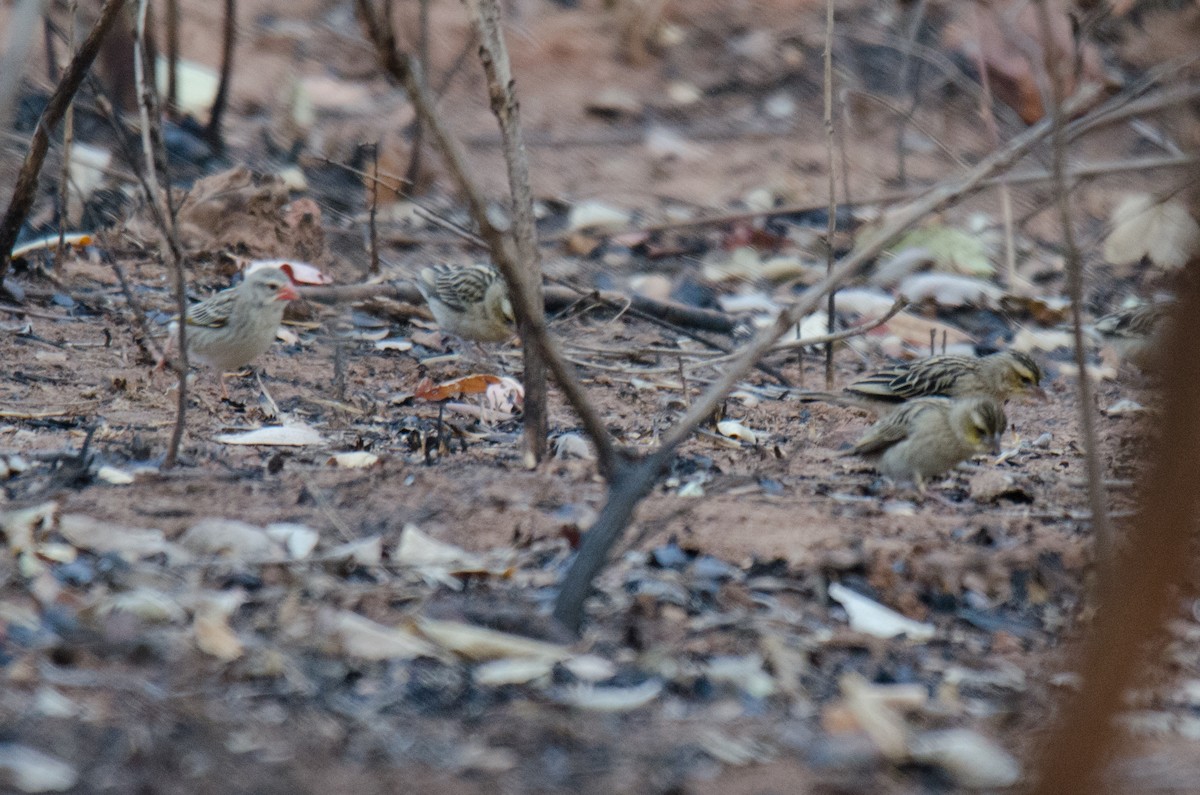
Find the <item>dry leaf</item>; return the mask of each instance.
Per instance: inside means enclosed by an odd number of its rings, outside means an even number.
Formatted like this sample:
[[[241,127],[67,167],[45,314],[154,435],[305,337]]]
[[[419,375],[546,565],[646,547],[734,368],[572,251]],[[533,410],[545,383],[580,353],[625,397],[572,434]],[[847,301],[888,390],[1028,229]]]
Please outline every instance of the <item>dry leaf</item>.
[[[116,553],[130,561],[166,552],[170,557],[187,556],[182,549],[167,541],[162,530],[126,527],[79,514],[65,514],[59,519],[58,532],[74,546],[100,554]]]
[[[1136,263],[1144,256],[1160,267],[1168,269],[1179,269],[1200,253],[1200,224],[1192,217],[1183,203],[1176,199],[1158,202],[1150,194],[1130,194],[1114,209],[1111,220],[1112,230],[1104,242],[1104,259],[1115,266]]]
[[[417,619],[416,626],[423,635],[443,648],[467,659],[474,660],[488,660],[506,658],[530,658],[554,661],[563,660],[571,655],[567,647],[459,622],[438,620],[422,617]]]
[[[274,557],[280,553],[279,547],[262,528],[237,520],[210,518],[202,520],[189,528],[178,540],[181,545],[193,552],[204,555],[223,555],[244,560]]]
[[[4,536],[10,551],[14,554],[33,549],[35,532],[48,527],[58,509],[58,503],[50,501],[28,508],[9,511],[0,514],[0,531]]]
[[[326,461],[327,465],[331,465],[346,469],[359,469],[368,468],[377,465],[380,461],[379,455],[365,451],[355,451],[335,454]]]
[[[923,732],[911,740],[909,745],[911,758],[919,762],[939,767],[946,771],[958,786],[971,789],[996,789],[1014,786],[1021,779],[1021,767],[1017,759],[990,740],[970,729],[949,729]]]
[[[301,424],[280,426],[269,426],[237,434],[224,434],[214,437],[214,441],[225,444],[238,445],[283,446],[305,446],[323,444],[323,439],[315,429]]]
[[[405,628],[385,626],[351,611],[329,611],[322,612],[319,624],[334,642],[341,653],[366,660],[412,659],[419,657],[439,657],[437,649],[428,642]]]
[[[877,602],[838,583],[831,583],[828,590],[829,596],[844,607],[849,617],[851,629],[878,637],[889,638],[904,635],[910,640],[925,641],[932,639],[935,633],[934,625],[920,623],[906,617]]]
[[[0,782],[20,792],[28,793],[60,792],[73,788],[78,780],[78,773],[74,767],[59,759],[27,746],[4,741],[0,746]]]
[[[435,402],[459,397],[463,395],[479,394],[486,393],[490,386],[503,383],[501,377],[489,374],[472,374],[435,385],[428,379],[424,379],[418,384],[414,393],[414,398]]]
[[[738,421],[734,420],[723,420],[717,423],[717,431],[724,436],[749,444],[754,445],[758,443],[758,438],[756,433]]]
[[[580,709],[601,712],[626,712],[641,708],[657,698],[663,690],[663,681],[652,679],[634,687],[599,687],[588,684],[580,684],[565,688],[555,693],[554,697],[557,702]]]

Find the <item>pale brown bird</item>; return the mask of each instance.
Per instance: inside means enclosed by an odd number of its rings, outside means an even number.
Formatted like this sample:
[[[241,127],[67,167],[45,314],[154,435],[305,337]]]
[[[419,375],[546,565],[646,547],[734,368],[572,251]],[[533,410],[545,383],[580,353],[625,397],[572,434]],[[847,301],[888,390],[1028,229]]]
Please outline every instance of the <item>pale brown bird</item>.
[[[1002,403],[1011,396],[1038,391],[1043,372],[1035,360],[1027,354],[1015,351],[1003,351],[980,357],[953,355],[934,356],[895,365],[858,379],[845,388],[847,393],[869,399],[890,402],[900,402],[923,397],[937,396],[954,398],[976,396],[986,396]]]
[[[1091,329],[1104,341],[1111,345],[1123,361],[1128,361],[1142,370],[1150,370],[1154,368],[1160,346],[1162,332],[1173,305],[1172,300],[1145,304],[1115,311],[1096,320]]]
[[[190,360],[216,369],[223,399],[229,398],[223,374],[243,367],[268,350],[275,338],[287,303],[300,297],[288,276],[278,267],[263,267],[248,273],[240,284],[220,292],[189,307],[186,316],[186,340]],[[172,338],[177,341],[178,321],[178,316],[171,323]]]
[[[445,332],[473,342],[500,342],[512,337],[515,317],[504,280],[495,268],[486,264],[478,263],[461,266],[442,264],[424,268],[419,275],[415,285],[424,297],[439,327]]]
[[[872,460],[880,473],[890,479],[903,482],[913,481],[923,493],[925,479],[942,474],[968,458],[983,452],[999,453],[1001,438],[1007,427],[1007,419],[1000,403],[989,396],[954,399],[936,398],[911,399],[871,426],[848,454],[864,456]]]

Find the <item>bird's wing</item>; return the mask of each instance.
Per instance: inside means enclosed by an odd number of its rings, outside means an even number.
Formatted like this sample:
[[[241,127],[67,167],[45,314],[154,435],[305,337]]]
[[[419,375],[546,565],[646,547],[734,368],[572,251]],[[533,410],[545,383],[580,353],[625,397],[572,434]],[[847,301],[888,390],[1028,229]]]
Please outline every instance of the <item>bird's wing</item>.
[[[945,394],[962,374],[973,365],[974,360],[969,357],[950,355],[941,355],[918,360],[878,371],[854,382],[845,389],[850,392],[885,400],[903,400],[931,395]]]
[[[935,410],[945,411],[950,402],[940,398],[927,398],[907,402],[872,425],[851,450],[851,454],[864,455],[879,453],[907,438],[910,434],[919,415],[926,411]]]
[[[1114,312],[1102,317],[1095,322],[1094,327],[1100,334],[1111,337],[1128,337],[1139,338],[1152,336],[1166,314],[1169,307],[1169,303],[1151,303]]]
[[[237,295],[236,289],[229,289],[216,294],[211,297],[189,307],[187,315],[187,325],[192,326],[211,328],[221,328],[228,324]]]
[[[500,278],[499,273],[492,267],[480,264],[459,267],[443,264],[424,269],[420,275],[418,286],[427,299],[432,295],[453,309],[464,312],[471,306],[482,302],[490,286]]]

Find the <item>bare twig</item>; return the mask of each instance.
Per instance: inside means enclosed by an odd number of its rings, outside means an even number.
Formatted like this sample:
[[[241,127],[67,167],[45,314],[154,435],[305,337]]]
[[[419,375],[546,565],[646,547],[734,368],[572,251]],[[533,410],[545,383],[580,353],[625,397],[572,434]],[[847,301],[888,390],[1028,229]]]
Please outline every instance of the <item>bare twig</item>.
[[[106,0],[97,21],[64,72],[40,117],[18,176],[11,201],[0,224],[0,284],[6,274],[14,242],[35,198],[39,176],[50,142],[50,133],[62,118],[98,52],[105,36],[117,19],[125,0]],[[0,285],[0,296],[4,296],[7,291]]]
[[[414,121],[410,156],[409,161],[405,174],[405,183],[411,186],[416,184],[420,175],[425,126],[419,115]],[[417,55],[419,61],[424,67],[422,75],[427,75],[431,67],[430,63],[429,32],[429,9],[431,0],[419,0]],[[386,8],[390,10],[392,4],[388,3]],[[389,17],[387,24],[391,24]]]
[[[372,165],[372,172],[368,226],[369,267],[368,272],[370,276],[378,276],[381,272],[378,244],[377,213],[379,175],[378,177],[378,152],[379,144],[376,142],[371,145]]]
[[[826,270],[826,277],[833,271],[837,207],[835,174],[832,73],[832,49],[834,25],[834,0],[826,0],[826,26],[823,59],[823,80],[824,84],[823,103],[823,122],[825,130],[828,179]],[[825,384],[827,389],[832,389],[834,370],[834,347],[832,341],[825,347]],[[827,334],[834,334],[835,302],[836,290],[830,290],[827,303]]]
[[[487,79],[491,108],[498,121],[504,144],[503,148],[510,190],[514,240],[518,259],[514,274],[505,274],[510,291],[521,290],[526,296],[517,313],[518,327],[523,340],[528,340],[544,326],[540,256],[538,251],[528,161],[507,47],[500,28],[500,9],[496,0],[465,0],[480,41],[480,56]],[[526,345],[524,352],[524,430],[526,465],[533,466],[544,457],[547,445],[548,421],[546,367],[540,345]],[[507,263],[496,261],[503,273]],[[534,317],[523,317],[529,311]]]
[[[56,272],[61,265],[65,244],[65,237],[69,222],[69,205],[71,160],[74,137],[74,100],[67,105],[63,122],[63,146],[59,188],[59,216],[58,220],[59,234],[59,241],[54,253],[55,268]],[[68,19],[67,46],[69,54],[74,55],[76,42],[76,24],[78,13],[77,0],[70,0],[67,7]]]
[[[209,120],[205,130],[205,137],[218,155],[224,151],[224,140],[221,128],[224,113],[228,103],[229,86],[232,74],[232,65],[236,34],[236,0],[224,0],[223,30],[220,75],[217,92],[211,108]]]
[[[177,83],[178,75],[179,47],[179,0],[166,0],[165,22],[166,26],[167,74],[167,85],[166,108],[168,113],[172,115],[178,113],[178,87]]]
[[[153,79],[153,65],[145,48],[146,17],[148,12],[148,0],[139,0],[134,42],[135,58],[135,75],[138,89],[142,144],[145,161],[144,185],[147,191],[147,203],[155,208],[154,215],[163,236],[164,259],[170,261],[174,278],[174,292],[179,320],[176,340],[179,347],[177,406],[175,422],[163,466],[164,470],[174,467],[186,425],[188,358],[186,331],[187,304],[183,254],[175,225],[175,214],[168,187],[165,191],[159,186],[155,153],[162,150],[161,130],[158,125],[160,114],[157,94]]]
[[[1063,69],[1067,55],[1059,51],[1055,44],[1045,0],[1036,2],[1045,53],[1045,68],[1051,91],[1049,106],[1052,128],[1053,172],[1055,176],[1055,190],[1062,231],[1072,309],[1072,330],[1075,363],[1078,370],[1079,419],[1083,438],[1089,500],[1098,561],[1103,569],[1108,564],[1112,550],[1112,530],[1107,515],[1107,497],[1103,482],[1104,475],[1098,448],[1093,387],[1088,371],[1082,319],[1083,290],[1082,261],[1075,240],[1065,168],[1064,115],[1062,105],[1064,96]]]
[[[896,130],[897,176],[898,184],[903,187],[907,184],[907,130],[917,109],[919,101],[918,81],[913,81],[913,71],[917,62],[915,55],[915,47],[919,42],[920,33],[925,17],[926,0],[919,0],[906,11],[910,16],[907,39],[909,46],[903,49],[899,81],[899,92],[910,93],[908,107],[899,117]]]

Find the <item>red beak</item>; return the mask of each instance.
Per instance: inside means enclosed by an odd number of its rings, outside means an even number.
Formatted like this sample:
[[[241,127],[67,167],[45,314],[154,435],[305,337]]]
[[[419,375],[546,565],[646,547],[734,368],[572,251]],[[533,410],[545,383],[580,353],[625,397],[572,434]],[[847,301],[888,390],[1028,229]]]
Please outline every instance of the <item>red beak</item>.
[[[289,285],[284,285],[277,294],[276,300],[283,301],[290,301],[297,300],[300,298],[299,294],[293,286]]]

